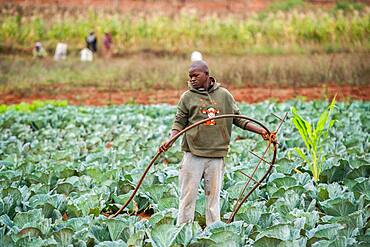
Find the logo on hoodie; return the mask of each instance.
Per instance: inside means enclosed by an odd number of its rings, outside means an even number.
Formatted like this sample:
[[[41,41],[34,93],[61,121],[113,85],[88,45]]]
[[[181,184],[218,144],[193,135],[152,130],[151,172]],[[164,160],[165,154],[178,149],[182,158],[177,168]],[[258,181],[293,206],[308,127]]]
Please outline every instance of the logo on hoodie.
[[[207,114],[208,118],[213,117],[214,117],[221,112],[213,107],[208,107],[210,108],[204,109],[202,111],[203,114]],[[211,120],[209,120],[204,123],[204,125],[216,125],[216,121],[213,119]]]

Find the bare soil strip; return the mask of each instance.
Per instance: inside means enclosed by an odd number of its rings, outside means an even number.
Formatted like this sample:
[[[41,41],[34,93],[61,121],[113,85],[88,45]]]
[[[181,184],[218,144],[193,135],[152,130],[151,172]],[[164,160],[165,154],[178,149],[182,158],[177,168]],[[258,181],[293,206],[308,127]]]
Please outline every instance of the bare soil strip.
[[[60,85],[46,88],[36,88],[30,91],[24,92],[20,91],[8,92],[0,92],[0,104],[17,104],[23,102],[29,103],[35,100],[44,100],[48,99],[59,100],[66,100],[73,105],[90,105],[97,106],[114,104],[113,105],[132,103],[139,104],[157,104],[164,103],[173,105],[177,103],[181,95],[186,90],[158,89],[159,90],[150,89],[143,91],[114,91],[112,92],[100,90],[94,87],[79,87],[67,88]],[[283,88],[248,87],[242,88],[228,88],[239,103],[255,103],[270,99],[281,102],[299,97],[303,97],[307,100],[324,99],[332,98],[336,93],[339,101],[356,100],[370,101],[370,85],[357,86],[341,85],[327,85],[320,87]]]
[[[106,0],[70,0],[66,1],[50,0],[35,0],[31,1],[27,0],[13,0],[12,3],[27,6],[47,7],[54,6],[72,8],[80,8],[93,7],[99,9],[114,10],[118,9],[123,12],[159,12],[163,12],[169,14],[175,14],[182,10],[196,10],[201,13],[208,13],[227,14],[231,13],[236,14],[244,14],[263,10],[273,1],[269,0],[251,0],[247,1],[241,0],[215,1],[180,0],[176,1],[171,0],[161,1],[131,0],[122,0],[118,1]],[[9,3],[9,0],[0,0],[0,4]],[[333,0],[329,0],[332,5]]]

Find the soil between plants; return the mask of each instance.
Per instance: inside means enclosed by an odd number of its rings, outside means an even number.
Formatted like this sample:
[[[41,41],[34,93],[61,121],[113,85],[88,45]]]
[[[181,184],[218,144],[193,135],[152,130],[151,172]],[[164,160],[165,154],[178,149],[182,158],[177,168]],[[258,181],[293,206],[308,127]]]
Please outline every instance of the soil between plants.
[[[69,104],[74,105],[88,105],[97,106],[127,104],[167,104],[176,105],[182,94],[186,89],[177,90],[171,89],[148,89],[144,91],[136,91],[132,90],[124,91],[116,91],[103,90],[93,87],[67,87],[60,84],[58,85],[38,87],[27,91],[23,90],[7,91],[0,92],[0,104],[18,104],[22,102],[30,103],[35,100],[68,100]],[[308,100],[323,100],[330,99],[336,94],[339,101],[357,100],[370,101],[370,85],[364,85],[358,86],[329,84],[324,86],[290,88],[264,87],[260,86],[256,87],[228,88],[238,103],[255,103],[267,100],[274,100],[281,102],[299,97]]]

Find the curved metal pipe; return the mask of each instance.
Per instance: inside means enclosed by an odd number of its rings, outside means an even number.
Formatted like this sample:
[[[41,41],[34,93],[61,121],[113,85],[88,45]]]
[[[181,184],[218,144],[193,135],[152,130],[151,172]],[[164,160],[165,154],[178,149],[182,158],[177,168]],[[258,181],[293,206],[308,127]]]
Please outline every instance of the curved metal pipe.
[[[220,119],[225,118],[239,118],[247,120],[255,123],[264,129],[270,135],[271,133],[269,129],[261,123],[254,119],[243,115],[227,114],[223,115],[220,115],[201,120],[185,128],[178,133],[174,136],[167,142],[170,143],[169,149],[175,141],[182,135],[189,130],[197,126],[210,120]],[[162,151],[158,150],[156,154],[152,159],[145,170],[137,185],[127,201],[111,218],[115,217],[123,211],[127,207],[134,197],[141,185],[145,177],[152,166],[159,156],[161,155]],[[268,171],[259,182],[261,182],[266,178],[268,174],[271,170],[276,158],[276,143],[274,143],[274,156],[271,167]],[[259,186],[256,184],[249,193],[250,194]],[[232,218],[233,218],[237,212],[233,211]],[[248,198],[249,197],[243,198],[243,202]],[[241,206],[242,202],[238,207],[238,211]],[[228,223],[231,220],[229,219]]]

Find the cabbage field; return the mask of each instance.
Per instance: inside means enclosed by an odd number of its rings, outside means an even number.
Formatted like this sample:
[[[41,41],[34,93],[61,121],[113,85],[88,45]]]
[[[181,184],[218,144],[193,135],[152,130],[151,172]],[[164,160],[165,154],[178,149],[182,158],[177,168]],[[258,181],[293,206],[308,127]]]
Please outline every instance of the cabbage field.
[[[323,101],[307,102],[300,100],[280,103],[270,101],[252,105],[239,105],[243,114],[261,121],[271,129],[275,128],[279,121],[269,113],[283,114],[289,112],[288,119],[279,133],[279,149],[277,163],[267,181],[249,197],[231,224],[226,224],[234,203],[246,179],[239,171],[249,172],[255,163],[248,151],[264,145],[262,138],[234,127],[230,151],[227,157],[222,196],[222,221],[205,228],[204,192],[201,186],[196,208],[196,223],[175,226],[179,194],[178,183],[178,170],[182,155],[178,141],[173,148],[160,157],[159,161],[150,171],[138,193],[126,212],[113,219],[104,216],[115,212],[124,203],[161,143],[166,140],[176,110],[174,106],[164,105],[147,106],[133,105],[98,107],[87,107],[69,106],[65,104],[43,105],[25,110],[16,107],[4,109],[0,116],[0,246],[232,246],[298,246],[369,246],[370,186],[370,102],[338,102],[331,116],[335,122],[321,148],[326,155],[318,182],[314,182],[309,166],[297,153],[295,148],[299,147],[304,151],[305,146],[298,131],[292,121],[291,107],[295,107],[300,116],[315,124],[328,103]],[[151,217],[135,216],[144,214]]]

